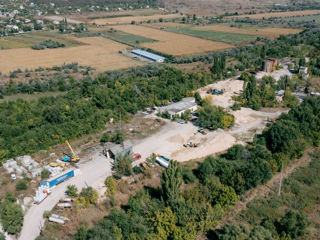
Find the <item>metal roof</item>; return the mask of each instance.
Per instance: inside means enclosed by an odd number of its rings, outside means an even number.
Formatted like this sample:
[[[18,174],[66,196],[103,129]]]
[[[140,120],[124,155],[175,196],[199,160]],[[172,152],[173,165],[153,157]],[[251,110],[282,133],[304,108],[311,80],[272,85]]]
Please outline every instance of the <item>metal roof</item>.
[[[120,153],[129,149],[132,148],[132,143],[129,141],[124,141],[123,144],[113,144],[107,148],[115,155],[115,156]]]
[[[137,49],[135,49],[131,51],[133,53],[137,55],[139,55],[155,61],[164,60],[165,58],[161,56],[154,54],[143,50]]]

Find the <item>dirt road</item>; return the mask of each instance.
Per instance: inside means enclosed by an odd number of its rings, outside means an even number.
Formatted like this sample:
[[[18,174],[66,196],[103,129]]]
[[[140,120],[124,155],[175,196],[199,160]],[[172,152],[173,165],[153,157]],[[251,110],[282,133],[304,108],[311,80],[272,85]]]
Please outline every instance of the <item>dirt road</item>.
[[[274,187],[279,186],[280,178],[281,174],[277,172],[271,179],[268,183],[264,185],[260,185],[257,187],[247,192],[244,196],[243,200],[239,201],[233,208],[229,210],[229,212],[220,223],[216,228],[221,228],[224,224],[231,223],[233,219],[237,214],[246,209],[248,203],[257,198],[262,198],[266,196],[267,196],[270,191],[273,191]],[[304,155],[300,158],[295,160],[288,166],[284,169],[282,178],[283,177],[282,181],[293,173],[294,170],[305,165],[311,161],[311,157],[308,155],[313,152],[313,148],[305,151]]]
[[[19,238],[19,240],[32,240],[36,238],[39,234],[40,230],[44,223],[43,215],[44,211],[52,209],[60,199],[64,197],[67,186],[72,184],[76,185],[79,190],[87,185],[91,186],[95,188],[102,182],[103,182],[106,177],[111,175],[111,166],[110,161],[106,159],[106,157],[100,154],[101,151],[96,151],[95,155],[89,156],[88,162],[81,163],[78,165],[81,171],[80,175],[76,176],[71,179],[67,181],[62,183],[54,188],[50,196],[47,197],[43,202],[38,205],[32,205],[32,207],[28,209],[25,215],[24,220],[23,228]],[[92,156],[92,160],[90,159]]]

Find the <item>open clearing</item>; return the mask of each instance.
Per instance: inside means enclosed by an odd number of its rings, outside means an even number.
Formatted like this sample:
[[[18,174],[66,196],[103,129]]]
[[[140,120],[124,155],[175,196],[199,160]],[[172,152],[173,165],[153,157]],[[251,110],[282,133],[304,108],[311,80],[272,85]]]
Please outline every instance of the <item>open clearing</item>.
[[[37,32],[22,34],[14,36],[10,36],[2,38],[0,38],[0,49],[5,49],[22,48],[31,47],[32,45],[40,43],[42,41],[46,40],[50,40],[57,41],[66,45],[66,47],[71,47],[83,45],[83,44],[76,40],[71,38],[67,35],[61,34],[57,32],[53,32],[44,31],[40,32]]]
[[[118,51],[126,49],[127,46],[105,38],[97,37],[92,37],[90,38],[78,38],[77,40],[84,44],[83,46],[68,48],[51,49],[41,50],[35,50],[28,48],[24,48],[4,50],[1,51],[0,66],[1,71],[4,73],[18,69],[26,69],[24,68],[33,69],[39,67],[50,67],[67,63],[78,62],[80,65],[93,67],[100,71],[126,68],[134,66],[141,65],[141,63],[118,53]]]
[[[256,39],[256,37],[252,35],[245,34],[241,34],[229,32],[223,32],[217,31],[205,30],[195,29],[190,27],[186,27],[182,28],[178,27],[179,28],[167,28],[166,31],[183,34],[191,36],[205,39],[215,41],[223,42],[231,44],[236,44],[238,43],[252,41]]]
[[[150,20],[159,20],[160,18],[165,19],[169,19],[178,18],[182,16],[179,14],[169,14],[165,15],[159,14],[155,14],[157,15],[143,16],[129,16],[123,17],[105,18],[95,19],[89,22],[90,23],[94,23],[99,25],[112,24],[127,24],[133,22],[131,21],[140,22],[144,22]]]
[[[153,153],[158,153],[172,159],[182,162],[201,158],[222,152],[226,150],[235,144],[242,144],[247,141],[252,141],[253,137],[256,133],[261,133],[268,121],[278,118],[283,112],[287,112],[287,109],[264,109],[257,111],[247,108],[241,108],[241,110],[229,112],[235,116],[235,126],[231,129],[219,129],[215,131],[209,131],[205,136],[198,132],[198,127],[191,123],[183,124],[179,124],[175,122],[167,121],[166,125],[162,127],[160,131],[151,136],[141,140],[136,141],[133,148],[134,152],[139,152],[142,156],[141,162]],[[208,96],[212,96],[212,104],[228,109],[233,103],[232,96],[236,95],[235,92],[239,93],[243,88],[243,81],[230,79],[212,84],[198,90],[202,97]],[[209,88],[224,89],[224,94],[217,96],[213,96],[206,93]],[[199,143],[199,147],[195,148],[184,148],[183,144],[191,141],[195,143]],[[156,116],[150,115],[146,117],[154,117]]]
[[[295,16],[312,15],[316,14],[320,14],[320,10],[306,10],[304,11],[296,11],[282,12],[266,13],[258,14],[233,16],[229,16],[228,18],[245,18],[258,19],[267,18],[265,19],[271,18],[290,17]]]
[[[206,30],[220,32],[225,32],[237,34],[245,34],[249,35],[260,36],[270,38],[275,38],[280,36],[281,35],[295,34],[300,32],[302,31],[301,29],[283,28],[268,28],[250,29],[246,29],[231,27],[220,25],[209,25],[207,26],[197,27],[194,29],[201,30]]]
[[[183,55],[199,53],[212,51],[216,51],[235,47],[229,44],[202,39],[184,35],[168,32],[146,27],[133,25],[120,25],[118,26],[114,26],[115,29],[132,34],[139,35],[151,39],[158,40],[158,42],[149,43],[145,43],[141,44],[141,46],[155,50],[161,52],[168,54],[177,55]]]

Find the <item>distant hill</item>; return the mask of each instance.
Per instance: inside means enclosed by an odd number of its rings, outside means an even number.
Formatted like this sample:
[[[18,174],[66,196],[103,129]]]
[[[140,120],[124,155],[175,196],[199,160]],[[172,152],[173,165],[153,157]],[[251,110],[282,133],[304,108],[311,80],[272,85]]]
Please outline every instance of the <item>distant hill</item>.
[[[236,11],[240,13],[242,12],[255,11],[267,11],[272,8],[278,7],[279,8],[283,7],[288,6],[288,10],[299,10],[302,8],[315,6],[320,7],[318,0],[164,0],[166,9],[174,10],[177,9],[183,12],[198,12],[200,15],[202,11],[204,14],[209,13],[217,13],[219,14],[227,12],[234,12]]]
[[[70,6],[74,6],[79,7],[97,5],[109,5],[120,4],[132,6],[137,6],[141,5],[141,6],[145,5],[149,5],[151,7],[161,6],[162,2],[162,0],[89,0],[91,1],[85,0],[34,0],[33,2],[40,4],[45,4],[54,3],[57,7]]]

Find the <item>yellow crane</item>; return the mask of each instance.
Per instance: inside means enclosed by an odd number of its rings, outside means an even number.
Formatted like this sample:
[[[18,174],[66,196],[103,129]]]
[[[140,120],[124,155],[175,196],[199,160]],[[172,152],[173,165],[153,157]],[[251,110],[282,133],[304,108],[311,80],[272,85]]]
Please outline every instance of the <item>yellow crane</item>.
[[[71,162],[77,163],[78,161],[79,163],[80,158],[76,156],[75,152],[74,151],[68,141],[66,139],[66,143],[71,151],[72,155],[71,160],[70,158]]]

